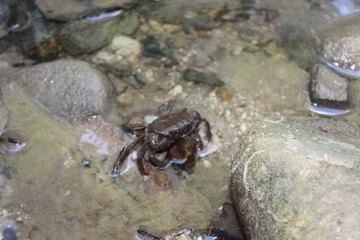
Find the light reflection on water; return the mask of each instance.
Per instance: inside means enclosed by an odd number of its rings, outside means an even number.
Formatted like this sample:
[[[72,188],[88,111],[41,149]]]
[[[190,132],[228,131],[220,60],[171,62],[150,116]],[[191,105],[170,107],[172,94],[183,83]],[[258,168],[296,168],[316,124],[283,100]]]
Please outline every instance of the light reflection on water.
[[[95,146],[96,146],[96,152],[100,154],[104,154],[109,155],[109,144],[98,137],[97,134],[93,131],[89,129],[86,129],[86,131],[80,138],[80,143],[89,143]]]
[[[338,17],[339,17],[347,15],[359,10],[357,4],[352,0],[332,0],[334,1],[329,1],[331,5],[332,5],[339,11],[339,15],[335,16]]]
[[[309,104],[308,106],[309,110],[318,114],[330,116],[344,115],[350,113],[351,109],[339,109],[331,108],[327,107],[317,106],[313,104]]]
[[[359,79],[360,77],[360,73],[359,71],[355,71],[351,69],[348,69],[337,66],[337,64],[336,63],[332,63],[328,61],[323,58],[321,58],[321,61],[325,64],[335,72],[342,76],[346,78],[353,79]]]
[[[107,12],[103,12],[97,15],[91,16],[86,17],[86,19],[91,20],[98,20],[106,18],[114,17],[119,15],[123,12],[122,11],[121,9],[118,9],[113,11]]]

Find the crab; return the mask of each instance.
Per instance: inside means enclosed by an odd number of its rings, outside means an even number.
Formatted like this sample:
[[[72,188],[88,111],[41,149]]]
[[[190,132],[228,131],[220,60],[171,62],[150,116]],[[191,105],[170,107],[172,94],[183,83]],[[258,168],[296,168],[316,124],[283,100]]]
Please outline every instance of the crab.
[[[137,139],[135,140],[125,148],[122,149],[114,165],[112,172],[112,176],[117,176],[119,169],[129,155],[138,145],[142,144],[137,154],[137,164],[139,171],[142,175],[149,175],[144,166],[144,159],[149,162],[155,167],[159,169],[164,169],[177,160],[172,157],[177,155],[174,152],[190,150],[190,154],[187,156],[187,160],[182,164],[193,167],[195,164],[197,150],[202,150],[203,146],[202,140],[199,134],[199,127],[202,122],[205,127],[205,135],[207,142],[211,141],[212,135],[209,122],[196,111],[189,111],[185,109],[172,113],[170,113],[174,105],[175,100],[169,100],[160,106],[154,115],[149,115],[145,117],[145,122],[139,121],[126,124],[125,127],[137,135]],[[160,160],[157,155],[165,152],[165,158]],[[185,141],[190,142],[189,147],[185,148]]]

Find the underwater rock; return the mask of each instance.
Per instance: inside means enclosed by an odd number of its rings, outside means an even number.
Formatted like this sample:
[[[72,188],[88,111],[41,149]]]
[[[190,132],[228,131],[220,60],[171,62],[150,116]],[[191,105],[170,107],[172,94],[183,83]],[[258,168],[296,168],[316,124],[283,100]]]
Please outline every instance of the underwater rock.
[[[310,98],[311,102],[317,106],[327,107],[331,108],[342,109],[349,109],[350,105],[348,93],[348,86],[350,82],[349,80],[340,76],[334,72],[326,66],[321,64],[314,64],[312,71],[311,77],[310,94]]]
[[[46,16],[49,19],[61,21],[65,21],[80,18],[85,16],[92,15],[99,12],[114,9],[125,8],[129,8],[133,6],[138,0],[105,0],[101,1],[93,0],[81,0],[83,1],[69,0],[60,1],[52,0],[35,0],[35,3],[39,8]]]
[[[51,62],[44,63],[17,70],[14,74],[18,82],[22,83],[28,93],[50,112],[59,116],[69,116],[79,117],[96,112],[100,113],[107,110],[108,98],[112,90],[112,87],[105,76],[92,65],[84,61],[68,59],[62,59]]]
[[[11,9],[10,11],[11,5],[13,5],[15,1],[13,0],[6,0],[0,2],[0,38],[1,38],[7,35],[8,30],[7,23],[9,19],[11,14]]]
[[[360,103],[360,81],[352,81],[351,80],[349,90],[350,88],[349,94],[351,97],[352,102],[356,104],[354,107],[355,108],[359,110],[360,110],[360,104],[357,103]],[[355,119],[356,120],[354,121],[359,123],[358,115],[356,115]],[[359,112],[355,110],[354,112]]]
[[[341,74],[357,79],[360,78],[360,49],[360,31],[357,25],[360,20],[360,15],[359,11],[354,13],[331,21],[317,29],[318,38],[321,39],[319,49],[322,60],[328,63]],[[345,68],[348,72],[341,70]]]
[[[355,37],[346,37],[338,39],[333,41],[327,40],[328,42],[324,43],[323,48],[323,57],[336,66],[347,69],[350,69],[354,71],[360,71],[360,31],[359,36]]]
[[[183,72],[183,76],[184,80],[189,81],[187,82],[192,82],[196,84],[205,84],[211,86],[224,86],[225,84],[225,82],[220,79],[213,73],[203,73],[199,71],[192,69],[188,68]]]
[[[233,0],[215,1],[199,0],[195,1],[189,0],[179,0],[157,1],[148,1],[140,0],[136,8],[137,11],[144,15],[146,19],[154,20],[162,24],[169,24],[182,25],[184,29],[192,29],[201,30],[214,28],[220,24],[216,20],[221,20],[222,15],[227,15],[231,18],[234,18],[244,11],[243,7],[251,1],[239,1]]]
[[[304,29],[300,27],[296,27],[290,24],[284,24],[278,28],[279,38],[279,44],[284,48],[287,53],[301,68],[305,69],[309,69],[312,65],[315,60],[317,60],[316,41],[310,33]]]
[[[264,240],[269,239],[356,239],[360,238],[360,231],[358,227],[360,216],[354,209],[360,209],[358,185],[360,178],[360,165],[359,161],[360,147],[360,128],[355,124],[349,122],[320,118],[307,118],[290,116],[272,115],[256,123],[246,136],[234,155],[232,160],[231,175],[231,188],[234,204],[247,239],[251,240],[258,239]]]
[[[1,97],[2,99],[1,92],[0,90],[0,136],[3,131],[7,122],[8,118],[8,112],[6,108],[4,106]]]
[[[119,33],[124,35],[129,36],[133,35],[135,33],[139,26],[140,22],[139,16],[135,13],[133,12],[128,12],[130,13],[126,13],[124,19],[121,23],[120,30],[119,28]]]
[[[309,75],[303,70],[299,68],[296,64],[273,59],[267,57],[261,53],[251,55],[228,57],[219,62],[219,76],[226,84],[227,88],[236,93],[240,93],[257,99],[266,106],[273,109],[287,109],[300,111],[305,110],[305,106],[306,97],[305,93],[308,88]]]
[[[120,57],[125,56],[133,55],[137,56],[140,54],[141,50],[141,44],[136,40],[126,36],[118,35],[113,38],[109,47],[111,51],[116,53],[116,55]]]
[[[101,17],[95,16],[67,22],[58,32],[57,37],[58,42],[66,51],[74,54],[81,53],[91,53],[99,49],[109,43],[114,35],[116,31],[121,20],[121,10],[113,11],[113,14],[105,17]]]
[[[145,56],[153,57],[158,56],[169,56],[172,54],[172,50],[166,41],[157,38],[153,36],[148,36],[142,41],[143,47],[143,51]]]

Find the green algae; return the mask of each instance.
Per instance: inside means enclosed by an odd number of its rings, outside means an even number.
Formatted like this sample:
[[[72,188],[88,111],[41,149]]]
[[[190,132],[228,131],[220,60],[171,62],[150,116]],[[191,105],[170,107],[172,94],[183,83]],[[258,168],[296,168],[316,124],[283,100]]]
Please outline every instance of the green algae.
[[[26,145],[20,152],[4,155],[5,161],[13,170],[12,178],[8,182],[12,189],[10,195],[0,203],[8,212],[17,211],[13,216],[23,218],[22,223],[16,226],[20,233],[19,237],[24,237],[23,233],[32,225],[35,230],[31,233],[34,239],[44,239],[49,237],[53,239],[131,239],[140,227],[147,226],[163,234],[178,231],[185,228],[198,229],[205,229],[209,224],[214,213],[214,209],[221,205],[227,197],[227,189],[220,191],[221,188],[227,185],[227,177],[220,180],[216,177],[227,169],[222,162],[214,162],[214,169],[205,169],[200,162],[194,172],[188,179],[182,179],[179,183],[167,189],[159,189],[150,194],[145,191],[146,187],[138,187],[143,184],[139,182],[124,181],[120,178],[115,181],[110,177],[109,172],[114,156],[96,152],[96,146],[79,147],[79,135],[76,124],[71,126],[63,120],[51,116],[32,99],[26,96],[22,89],[15,84],[3,86],[4,103],[9,111],[9,123],[6,128],[19,132]],[[82,159],[90,159],[92,167],[88,168],[80,164]],[[134,168],[138,179],[142,179]],[[26,212],[21,206],[27,206]]]

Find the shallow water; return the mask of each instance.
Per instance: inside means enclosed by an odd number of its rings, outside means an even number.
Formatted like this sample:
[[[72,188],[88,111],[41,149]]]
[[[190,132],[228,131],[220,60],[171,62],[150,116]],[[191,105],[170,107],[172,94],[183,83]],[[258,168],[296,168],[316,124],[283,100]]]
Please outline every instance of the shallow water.
[[[140,176],[135,166],[128,172],[114,182],[109,173],[115,158],[123,144],[117,137],[122,137],[117,127],[107,125],[101,120],[93,119],[89,122],[73,124],[82,126],[73,127],[52,117],[28,98],[16,84],[3,88],[3,98],[11,117],[8,128],[21,133],[21,140],[27,144],[20,152],[3,155],[2,167],[11,168],[11,179],[6,179],[2,189],[1,205],[7,212],[6,217],[18,220],[16,226],[18,235],[22,238],[41,239],[120,239],[131,239],[140,227],[149,227],[163,233],[172,233],[185,228],[206,229],[217,209],[228,198],[227,187],[228,181],[226,172],[227,166],[218,161],[213,161],[211,169],[205,168],[200,159],[194,174],[185,179],[179,178],[171,168],[164,172],[147,177]],[[90,160],[91,167],[81,166],[82,159]],[[218,174],[225,175],[221,179],[217,178]]]
[[[309,109],[324,115],[345,115],[338,118],[351,120],[359,123],[359,106],[337,112],[332,109],[316,108],[310,105],[304,93],[308,78],[305,71],[301,69],[291,60],[278,60],[275,55],[261,52],[234,54],[219,62],[219,74],[234,95],[230,102],[222,101],[210,87],[190,85],[182,90],[177,108],[188,107],[198,111],[209,121],[219,148],[209,155],[199,152],[200,157],[194,169],[189,173],[176,171],[171,167],[163,171],[153,171],[150,176],[140,176],[133,160],[136,158],[136,152],[131,153],[118,178],[111,178],[111,171],[116,158],[121,149],[133,141],[133,137],[124,132],[119,126],[130,113],[149,109],[154,110],[167,98],[161,90],[172,84],[160,79],[158,86],[140,91],[144,99],[136,99],[131,107],[121,109],[114,107],[108,116],[73,121],[57,118],[51,115],[26,94],[21,87],[12,82],[2,86],[3,102],[9,112],[9,121],[7,127],[10,133],[17,133],[22,145],[21,149],[1,155],[0,193],[1,195],[0,206],[3,210],[0,216],[14,222],[19,239],[135,239],[137,229],[144,229],[162,236],[179,232],[184,229],[203,233],[218,215],[220,206],[229,200],[229,169],[231,158],[243,135],[250,127],[253,122],[270,113],[275,112],[303,115],[314,115]],[[208,40],[210,49],[212,41],[226,42],[226,47],[237,50],[238,36],[225,28],[214,32],[214,38],[197,40],[201,42]],[[304,79],[304,83],[291,85],[294,76]],[[343,9],[331,1],[342,15],[350,11],[348,7]],[[333,13],[320,18],[332,19],[339,16],[339,12]],[[269,4],[275,2],[279,5],[288,3],[280,1],[265,1]],[[356,6],[355,3],[339,1],[348,6]],[[83,161],[90,163],[84,167]],[[182,84],[174,83],[174,87]],[[9,174],[4,172],[9,168]]]

